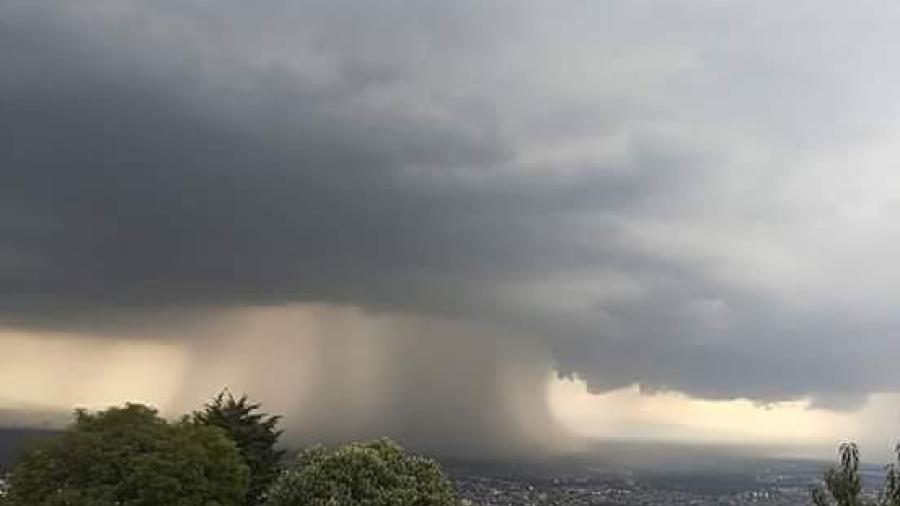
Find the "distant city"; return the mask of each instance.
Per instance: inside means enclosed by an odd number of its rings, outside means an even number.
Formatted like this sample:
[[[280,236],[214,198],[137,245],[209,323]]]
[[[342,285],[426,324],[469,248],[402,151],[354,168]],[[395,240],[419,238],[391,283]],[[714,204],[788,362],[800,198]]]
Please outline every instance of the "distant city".
[[[723,506],[764,505],[780,506],[811,504],[810,488],[818,485],[826,462],[785,460],[760,462],[757,469],[727,470],[720,472],[692,472],[614,471],[586,466],[579,470],[571,465],[523,464],[446,463],[446,468],[455,481],[458,491],[468,504],[486,506],[566,505],[581,506]],[[866,486],[862,496],[868,500],[877,497],[878,467],[873,466],[865,472]]]

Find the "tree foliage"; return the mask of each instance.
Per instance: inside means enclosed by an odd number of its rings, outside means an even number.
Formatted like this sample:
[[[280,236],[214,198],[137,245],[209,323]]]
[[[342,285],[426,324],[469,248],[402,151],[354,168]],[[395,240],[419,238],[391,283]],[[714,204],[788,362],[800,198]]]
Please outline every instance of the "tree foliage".
[[[900,443],[895,448],[896,462],[886,466],[886,474],[885,485],[880,495],[880,506],[900,506]]]
[[[76,420],[63,435],[27,453],[11,474],[6,504],[18,506],[236,506],[241,504],[247,489],[249,472],[232,441],[219,430],[187,423],[170,424],[158,416],[156,410],[137,404],[129,404],[121,408],[113,408],[93,414],[83,411],[76,411]]]
[[[250,471],[250,482],[245,502],[248,505],[255,504],[277,475],[278,467],[285,451],[275,448],[282,432],[276,428],[281,417],[259,412],[260,404],[249,401],[246,394],[237,399],[226,390],[220,393],[200,411],[194,413],[193,419],[196,424],[220,428],[234,441]]]
[[[856,443],[843,443],[839,449],[839,465],[825,470],[823,477],[826,490],[815,488],[811,491],[812,501],[817,506],[870,506],[861,498],[862,484],[860,473],[860,454]],[[893,463],[886,466],[886,476],[884,486],[874,506],[900,506],[900,445],[894,448],[898,463]]]
[[[458,505],[451,485],[436,462],[430,459],[405,453],[401,447],[386,438],[370,442],[349,444],[330,452],[321,447],[313,447],[300,454],[294,467],[284,472],[269,490],[266,506],[454,506]]]
[[[839,449],[840,465],[826,469],[824,473],[824,483],[831,497],[831,501],[820,488],[813,489],[812,494],[813,503],[817,506],[830,506],[832,502],[838,506],[860,506],[861,480],[859,474],[859,451],[856,443],[843,443]]]

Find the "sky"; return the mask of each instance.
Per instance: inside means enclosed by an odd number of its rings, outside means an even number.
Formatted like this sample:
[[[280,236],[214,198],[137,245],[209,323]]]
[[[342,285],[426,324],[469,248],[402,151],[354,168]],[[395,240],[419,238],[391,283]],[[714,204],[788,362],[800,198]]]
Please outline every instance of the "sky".
[[[900,255],[900,73],[894,64],[900,8],[895,2],[664,0],[534,1],[285,1],[65,1],[0,0],[0,423],[40,424],[77,405],[98,408],[131,400],[150,403],[173,415],[195,408],[223,387],[252,395],[289,419],[287,436],[295,441],[337,441],[387,434],[421,448],[487,455],[575,450],[586,440],[630,440],[751,445],[828,456],[840,440],[857,439],[871,456],[885,456],[900,433],[899,317]]]

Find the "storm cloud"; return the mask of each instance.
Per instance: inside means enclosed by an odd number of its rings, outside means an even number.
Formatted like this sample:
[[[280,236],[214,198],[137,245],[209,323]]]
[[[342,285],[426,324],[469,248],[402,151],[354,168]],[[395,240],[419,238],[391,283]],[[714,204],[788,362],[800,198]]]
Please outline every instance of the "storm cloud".
[[[466,321],[462,337],[416,325],[421,350],[402,359],[409,364],[457,338],[468,343],[457,357],[477,357],[477,341],[514,349],[519,334],[543,354],[526,362],[584,379],[598,392],[637,383],[648,393],[671,390],[709,399],[747,398],[763,402],[808,398],[821,407],[858,406],[870,393],[896,391],[900,321],[893,307],[900,292],[897,149],[900,74],[892,65],[899,11],[890,2],[769,4],[696,0],[526,4],[511,2],[275,2],[265,7],[238,2],[2,2],[0,12],[0,316],[8,328],[70,330],[102,336],[128,322],[195,318],[252,307],[325,304],[411,318]],[[483,382],[506,354],[500,352],[469,377]],[[405,378],[425,377],[413,365]],[[497,402],[475,398],[471,406]]]

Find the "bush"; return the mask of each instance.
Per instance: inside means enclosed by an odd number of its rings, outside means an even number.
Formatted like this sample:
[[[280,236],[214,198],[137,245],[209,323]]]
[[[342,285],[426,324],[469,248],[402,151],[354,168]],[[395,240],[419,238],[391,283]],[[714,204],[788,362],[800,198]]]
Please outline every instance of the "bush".
[[[330,452],[321,447],[315,447],[300,454],[294,467],[286,471],[278,478],[269,491],[266,506],[452,506],[458,505],[451,485],[436,462],[430,459],[407,454],[401,447],[386,438],[366,443],[353,443]]]
[[[249,472],[233,442],[217,429],[182,422],[171,424],[160,418],[155,410],[138,404],[128,404],[123,408],[113,408],[94,414],[78,411],[74,422],[62,436],[27,453],[11,474],[6,504],[18,506],[104,506],[117,505],[140,506],[239,506],[246,494]]]

